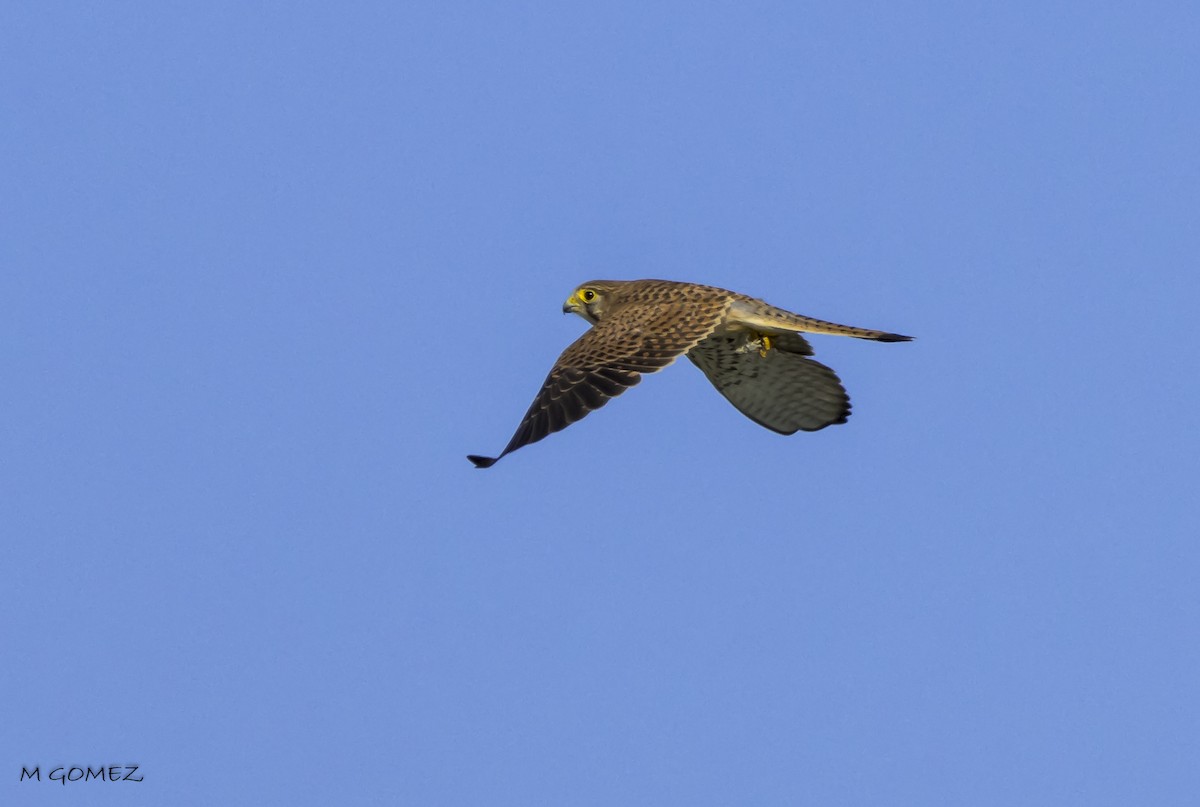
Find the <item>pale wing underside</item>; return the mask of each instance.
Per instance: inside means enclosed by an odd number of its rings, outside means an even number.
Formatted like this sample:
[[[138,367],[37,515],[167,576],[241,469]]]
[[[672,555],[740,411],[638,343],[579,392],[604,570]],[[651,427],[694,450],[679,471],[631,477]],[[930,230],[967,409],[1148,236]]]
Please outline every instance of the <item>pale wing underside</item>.
[[[771,339],[772,347],[764,358],[752,345],[748,351],[744,341],[732,336],[713,336],[700,343],[688,353],[688,357],[701,369],[717,389],[740,411],[756,423],[781,434],[791,434],[799,430],[814,431],[833,424],[845,423],[850,413],[849,398],[835,373],[830,368],[804,356],[812,352],[803,338],[796,336],[798,341]]]

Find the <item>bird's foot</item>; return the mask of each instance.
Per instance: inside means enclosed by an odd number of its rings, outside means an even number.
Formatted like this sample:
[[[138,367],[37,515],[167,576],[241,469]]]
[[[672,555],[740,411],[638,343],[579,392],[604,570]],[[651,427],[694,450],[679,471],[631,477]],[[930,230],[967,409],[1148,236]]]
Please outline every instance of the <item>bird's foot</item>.
[[[741,353],[746,353],[756,349],[760,356],[765,358],[772,346],[771,337],[765,334],[751,332],[746,334],[743,342],[736,348],[736,352]]]

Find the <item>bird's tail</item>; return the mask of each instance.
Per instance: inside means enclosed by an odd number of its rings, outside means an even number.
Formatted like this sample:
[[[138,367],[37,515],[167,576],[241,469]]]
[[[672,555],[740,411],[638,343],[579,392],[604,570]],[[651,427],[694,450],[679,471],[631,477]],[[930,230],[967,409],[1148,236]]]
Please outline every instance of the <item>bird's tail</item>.
[[[734,308],[729,314],[739,324],[754,330],[767,333],[774,331],[839,335],[884,342],[896,342],[911,341],[913,337],[884,331],[848,326],[804,316],[773,307],[768,307],[766,311],[740,310]]]
[[[797,315],[793,315],[794,321],[800,326],[795,329],[802,332],[822,334],[839,335],[884,342],[897,342],[912,341],[913,337],[889,332],[844,325]]]

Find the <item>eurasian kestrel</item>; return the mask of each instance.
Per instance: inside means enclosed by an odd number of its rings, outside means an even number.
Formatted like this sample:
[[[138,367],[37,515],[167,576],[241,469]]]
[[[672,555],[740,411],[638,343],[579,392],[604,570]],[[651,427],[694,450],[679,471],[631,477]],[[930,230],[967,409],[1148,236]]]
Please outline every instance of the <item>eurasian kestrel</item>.
[[[561,354],[512,438],[498,457],[468,456],[477,468],[488,468],[505,455],[566,427],[639,382],[643,373],[657,372],[685,354],[733,405],[756,423],[784,435],[846,422],[850,412],[849,398],[833,370],[809,358],[814,352],[800,332],[842,335],[885,342],[911,341],[912,337],[832,323],[791,313],[751,297],[710,286],[661,280],[629,281],[592,281],[577,288],[563,305],[563,313],[576,313],[594,325]]]

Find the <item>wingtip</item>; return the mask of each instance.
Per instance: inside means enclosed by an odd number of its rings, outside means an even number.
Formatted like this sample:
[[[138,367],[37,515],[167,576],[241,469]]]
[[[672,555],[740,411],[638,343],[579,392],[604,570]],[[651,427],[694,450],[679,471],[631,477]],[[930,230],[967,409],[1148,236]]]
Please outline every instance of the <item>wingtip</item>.
[[[476,469],[483,469],[491,467],[500,458],[492,458],[476,455],[468,455],[467,459],[472,462]]]
[[[913,341],[915,337],[897,334],[889,334],[876,338],[876,341],[887,342],[904,342]]]

